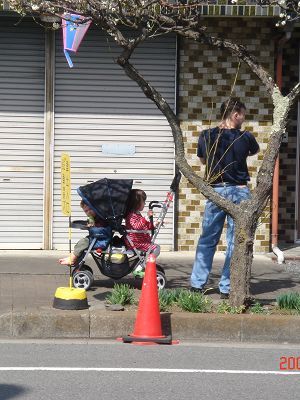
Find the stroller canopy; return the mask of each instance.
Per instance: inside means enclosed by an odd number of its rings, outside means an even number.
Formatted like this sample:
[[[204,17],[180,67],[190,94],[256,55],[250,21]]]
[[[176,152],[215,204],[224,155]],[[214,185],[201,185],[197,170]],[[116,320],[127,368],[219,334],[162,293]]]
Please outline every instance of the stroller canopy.
[[[109,225],[114,229],[118,230],[122,222],[126,210],[128,197],[134,180],[114,179],[109,179],[105,178],[84,186],[80,186],[77,190],[78,194],[89,207],[94,210],[98,217],[108,222]]]

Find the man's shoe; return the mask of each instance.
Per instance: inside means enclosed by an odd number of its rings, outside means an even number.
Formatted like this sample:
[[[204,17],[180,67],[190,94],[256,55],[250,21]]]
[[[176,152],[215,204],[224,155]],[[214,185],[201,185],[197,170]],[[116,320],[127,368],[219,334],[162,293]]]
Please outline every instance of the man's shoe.
[[[229,299],[229,293],[224,293],[220,292],[220,299]]]
[[[206,290],[202,288],[198,288],[192,287],[190,289],[191,292],[204,293],[205,291]]]
[[[244,301],[244,306],[247,308],[253,306],[255,303],[255,298],[250,296],[251,297],[246,297]]]

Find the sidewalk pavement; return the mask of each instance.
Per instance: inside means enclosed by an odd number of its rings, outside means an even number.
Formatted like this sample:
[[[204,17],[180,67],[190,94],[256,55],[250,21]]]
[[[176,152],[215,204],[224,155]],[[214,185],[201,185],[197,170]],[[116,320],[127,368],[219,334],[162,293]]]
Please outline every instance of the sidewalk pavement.
[[[68,286],[68,268],[60,265],[56,262],[66,252],[56,251],[47,251],[1,250],[0,255],[0,338],[113,338],[126,335],[133,331],[135,313],[127,310],[119,312],[107,311],[104,305],[105,298],[112,291],[114,280],[102,276],[91,258],[89,265],[94,269],[95,281],[92,291],[87,291],[89,310],[71,311],[53,309],[52,304],[56,287]],[[300,316],[195,314],[194,313],[162,313],[163,330],[170,332],[179,339],[214,340],[226,341],[230,340],[241,341],[271,341],[300,343],[297,333],[300,327]],[[274,304],[278,295],[283,292],[300,291],[300,261],[296,258],[290,257],[286,264],[280,265],[273,261],[271,256],[255,255],[253,264],[251,288],[252,295],[263,304]],[[159,258],[159,264],[165,268],[169,288],[188,288],[194,256],[194,252],[163,252]],[[215,288],[208,293],[215,303],[220,301],[217,289],[220,270],[225,256],[218,252],[215,257],[209,287]],[[130,275],[117,282],[131,284],[139,293],[140,283]]]

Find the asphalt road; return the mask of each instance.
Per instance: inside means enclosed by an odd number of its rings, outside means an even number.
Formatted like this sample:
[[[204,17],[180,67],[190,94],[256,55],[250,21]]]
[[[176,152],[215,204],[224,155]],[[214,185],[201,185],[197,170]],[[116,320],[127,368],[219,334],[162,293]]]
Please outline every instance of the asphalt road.
[[[51,399],[126,400],[193,399],[214,400],[218,399],[235,400],[271,399],[276,400],[299,398],[300,380],[300,346],[276,345],[209,344],[189,343],[170,346],[139,346],[113,342],[75,342],[67,341],[53,342],[1,341],[0,346],[0,399],[29,399],[44,400]],[[282,367],[286,370],[280,370],[280,360]]]

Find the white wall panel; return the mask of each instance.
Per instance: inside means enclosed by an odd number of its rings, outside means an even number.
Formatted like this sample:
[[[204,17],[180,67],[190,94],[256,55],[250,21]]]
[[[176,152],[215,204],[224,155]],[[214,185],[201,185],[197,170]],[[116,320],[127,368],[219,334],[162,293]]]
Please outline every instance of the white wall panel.
[[[44,139],[43,134],[44,122],[44,33],[40,26],[32,21],[23,20],[16,26],[17,19],[5,19],[1,16],[0,21],[0,161],[0,249],[41,248],[43,239],[43,169]]]

